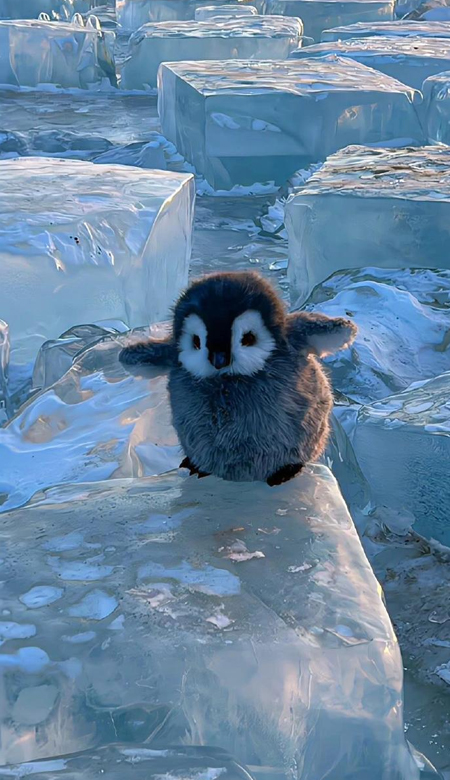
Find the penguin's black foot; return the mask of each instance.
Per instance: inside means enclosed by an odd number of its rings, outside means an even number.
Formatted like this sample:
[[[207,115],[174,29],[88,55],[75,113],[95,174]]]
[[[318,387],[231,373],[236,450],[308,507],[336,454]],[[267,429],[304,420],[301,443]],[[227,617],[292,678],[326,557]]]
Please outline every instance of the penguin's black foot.
[[[270,476],[267,480],[267,484],[272,487],[282,484],[290,480],[300,473],[303,467],[303,464],[298,463],[296,464],[289,464],[280,469]]]
[[[197,475],[198,479],[206,477],[211,475],[206,472],[198,470],[196,466],[192,463],[188,457],[185,457],[178,468],[185,468],[189,469],[190,476]]]

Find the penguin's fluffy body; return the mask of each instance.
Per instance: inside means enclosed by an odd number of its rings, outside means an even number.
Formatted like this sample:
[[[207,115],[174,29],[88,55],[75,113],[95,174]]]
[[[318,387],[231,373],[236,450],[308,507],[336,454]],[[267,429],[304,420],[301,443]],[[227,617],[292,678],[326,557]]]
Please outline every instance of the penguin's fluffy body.
[[[120,360],[127,366],[143,364],[170,368],[169,389],[173,423],[187,458],[182,463],[199,476],[211,474],[232,481],[267,481],[270,485],[280,484],[298,473],[303,465],[318,458],[326,445],[333,399],[329,381],[318,359],[350,344],[355,339],[356,327],[351,321],[307,312],[287,314],[283,304],[270,284],[257,273],[213,274],[197,281],[184,292],[175,306],[172,333],[166,340],[132,344],[121,351]]]

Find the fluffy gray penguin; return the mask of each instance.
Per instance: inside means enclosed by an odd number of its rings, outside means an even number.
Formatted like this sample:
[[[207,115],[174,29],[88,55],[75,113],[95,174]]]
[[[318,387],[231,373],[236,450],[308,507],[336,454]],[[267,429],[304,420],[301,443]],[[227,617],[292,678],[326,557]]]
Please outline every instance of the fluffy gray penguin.
[[[120,354],[121,363],[129,366],[143,364],[170,368],[169,391],[173,422],[186,457],[181,465],[199,476],[214,475],[232,481],[265,481],[273,487],[294,477],[306,463],[319,457],[326,444],[333,401],[330,385],[318,358],[343,348],[355,340],[356,326],[349,320],[304,312],[288,314],[272,286],[256,273],[214,273],[193,283],[182,295],[175,306],[172,333],[166,340],[152,340],[127,346]]]

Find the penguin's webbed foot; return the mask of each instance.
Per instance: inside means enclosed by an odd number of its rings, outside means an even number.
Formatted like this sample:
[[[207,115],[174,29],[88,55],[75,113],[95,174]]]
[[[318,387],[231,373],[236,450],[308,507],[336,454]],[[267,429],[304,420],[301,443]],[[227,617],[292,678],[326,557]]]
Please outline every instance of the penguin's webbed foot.
[[[303,464],[298,463],[296,464],[289,464],[283,467],[270,476],[267,480],[267,484],[272,487],[273,486],[277,486],[284,483],[289,481],[293,478],[298,474],[299,474],[303,467]]]
[[[185,457],[178,468],[186,468],[190,471],[190,476],[197,475],[198,479],[206,477],[211,475],[206,472],[201,471],[192,463],[188,457]]]

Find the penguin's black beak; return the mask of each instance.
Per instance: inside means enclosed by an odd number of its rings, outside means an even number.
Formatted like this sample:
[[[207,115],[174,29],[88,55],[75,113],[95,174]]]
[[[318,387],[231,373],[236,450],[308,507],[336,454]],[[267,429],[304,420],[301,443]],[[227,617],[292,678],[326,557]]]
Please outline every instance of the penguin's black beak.
[[[220,369],[224,368],[229,365],[230,361],[229,358],[225,352],[213,352],[209,354],[209,359],[211,363],[216,369]]]

